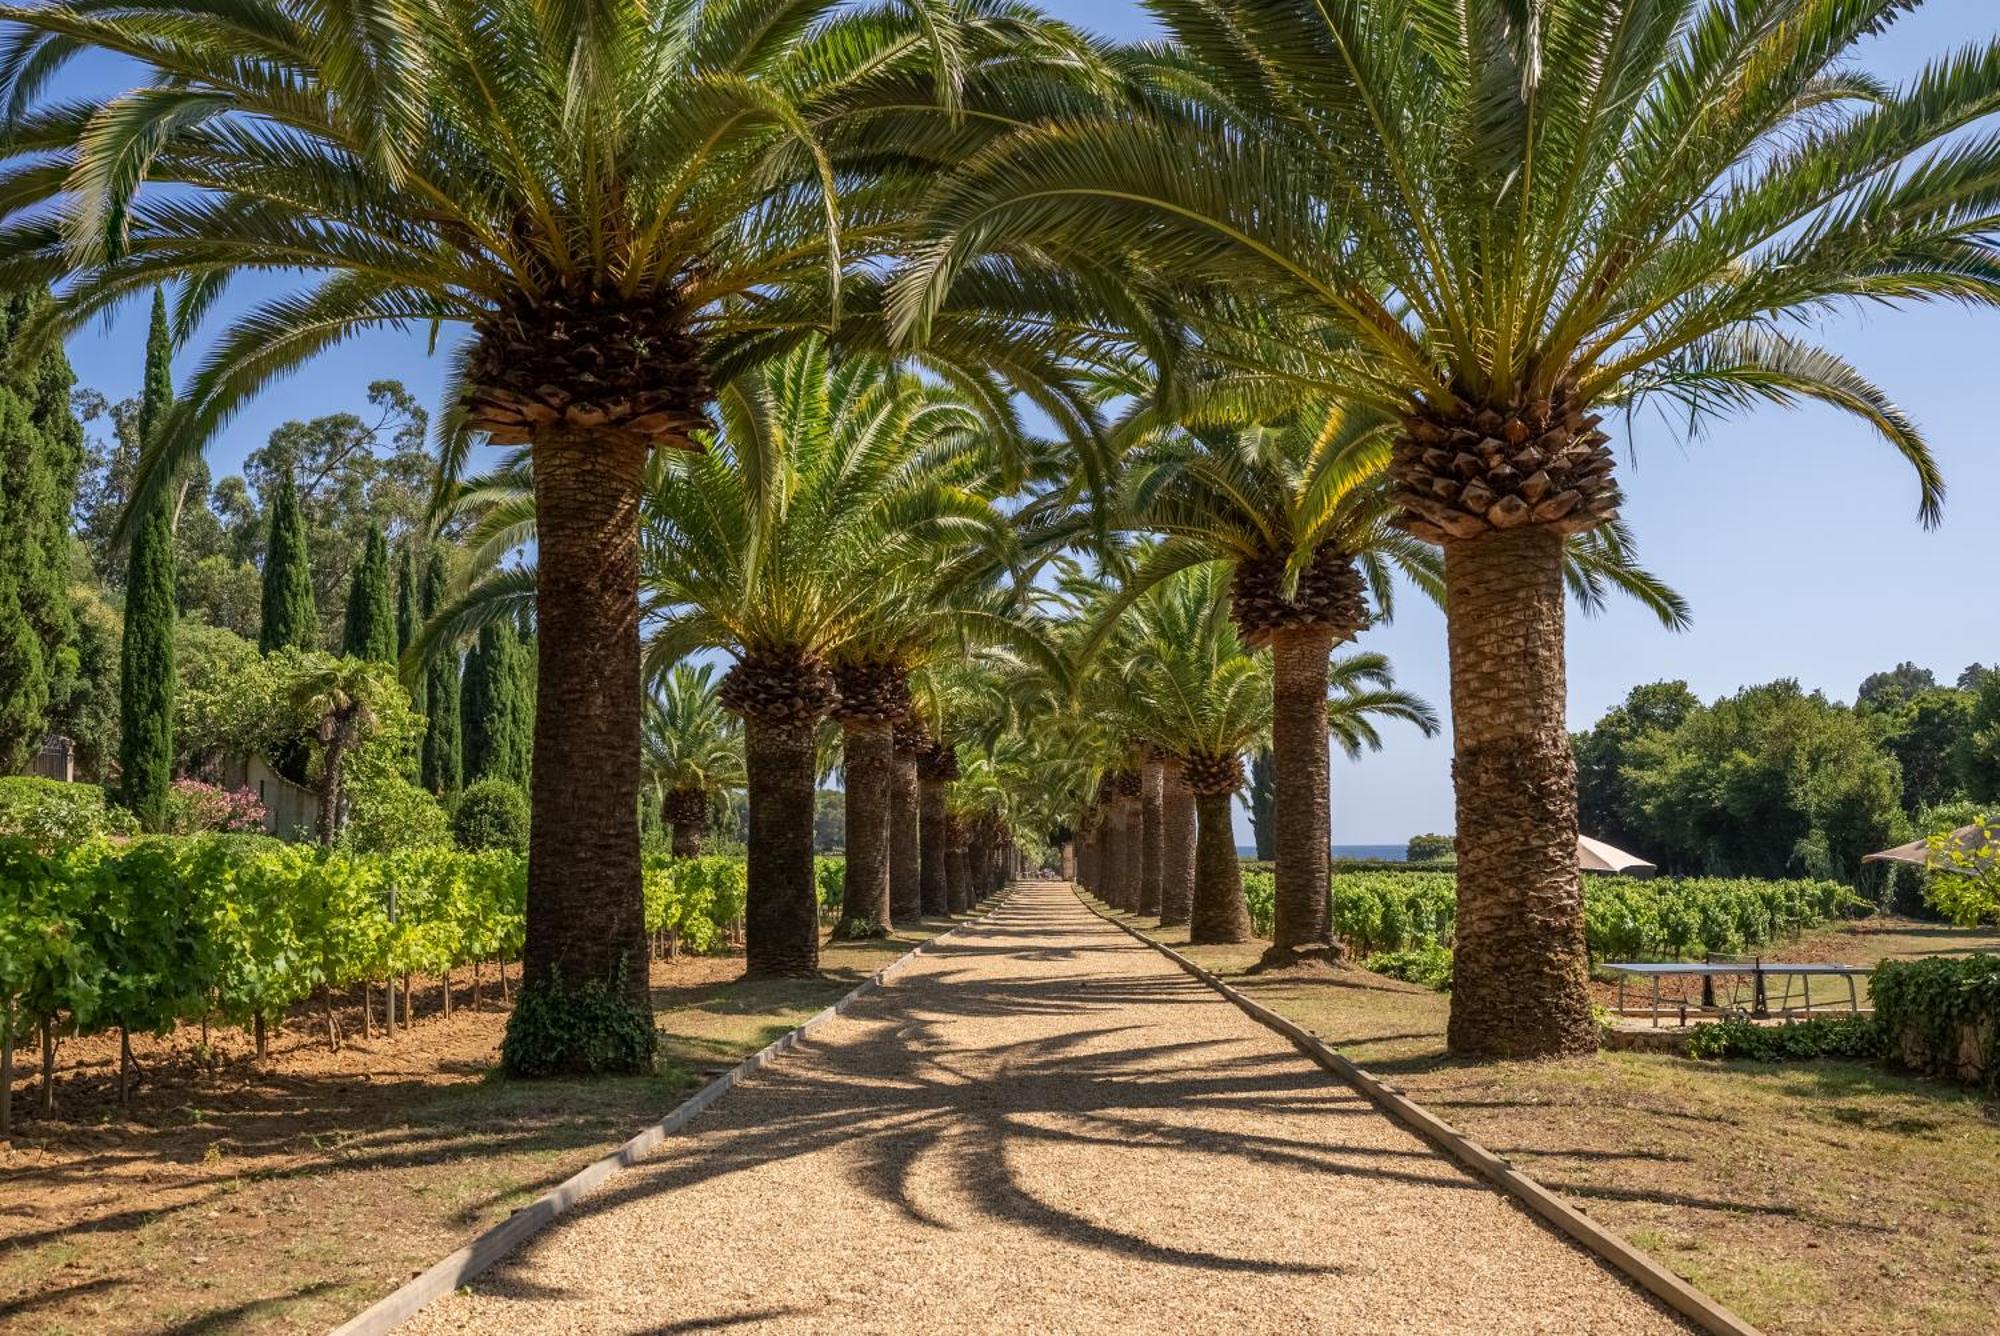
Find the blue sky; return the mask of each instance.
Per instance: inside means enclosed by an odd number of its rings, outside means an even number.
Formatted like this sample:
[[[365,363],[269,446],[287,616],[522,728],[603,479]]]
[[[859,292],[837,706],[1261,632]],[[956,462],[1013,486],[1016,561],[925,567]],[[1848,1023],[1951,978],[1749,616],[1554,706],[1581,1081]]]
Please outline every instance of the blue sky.
[[[1950,488],[1944,524],[1928,532],[1915,523],[1916,489],[1906,465],[1862,428],[1830,412],[1765,410],[1715,427],[1692,443],[1658,418],[1642,417],[1621,433],[1626,509],[1646,562],[1691,600],[1695,626],[1671,635],[1640,609],[1616,607],[1597,619],[1572,618],[1569,639],[1569,707],[1573,727],[1589,723],[1638,683],[1677,676],[1706,698],[1785,675],[1846,700],[1864,675],[1908,658],[1949,678],[1970,661],[2000,661],[2000,622],[1981,610],[2000,559],[2000,453],[1995,438],[2000,409],[2000,313],[1937,308],[1863,313],[1827,323],[1816,336],[1856,362],[1920,422],[1933,443]],[[1384,752],[1355,763],[1334,757],[1334,839],[1340,843],[1400,842],[1414,832],[1452,829],[1449,741],[1394,727]],[[211,454],[218,475],[229,471],[280,422],[356,406],[370,380],[393,376],[434,402],[443,370],[419,336],[386,333],[352,342],[271,390],[239,417]],[[1991,0],[1932,0],[1865,50],[1867,67],[1891,79],[1907,76],[1938,52],[2000,33]],[[1391,655],[1402,683],[1444,709],[1448,698],[1443,621],[1435,609],[1408,598],[1393,624],[1367,632],[1360,644]],[[116,398],[136,391],[143,340],[143,308],[76,335],[69,348],[81,382]],[[1043,0],[1051,11],[1109,36],[1143,36],[1147,19],[1130,0]],[[85,70],[77,82],[99,83],[110,71]]]

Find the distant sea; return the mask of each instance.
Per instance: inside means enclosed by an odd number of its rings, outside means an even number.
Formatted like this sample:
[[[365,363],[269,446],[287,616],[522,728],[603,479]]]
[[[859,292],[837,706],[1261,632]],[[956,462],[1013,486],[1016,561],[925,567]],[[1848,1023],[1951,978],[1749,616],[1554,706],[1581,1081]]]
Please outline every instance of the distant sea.
[[[1402,844],[1335,844],[1333,848],[1333,856],[1338,859],[1353,859],[1387,861],[1406,861],[1407,846]],[[1254,845],[1237,845],[1238,855],[1244,858],[1254,858],[1256,853]]]

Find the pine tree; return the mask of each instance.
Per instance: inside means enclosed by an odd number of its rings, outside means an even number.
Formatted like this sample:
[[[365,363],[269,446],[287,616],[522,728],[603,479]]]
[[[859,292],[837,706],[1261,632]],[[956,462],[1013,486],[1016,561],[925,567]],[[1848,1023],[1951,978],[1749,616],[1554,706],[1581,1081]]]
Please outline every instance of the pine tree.
[[[286,645],[308,650],[317,647],[319,624],[303,521],[293,480],[288,472],[277,481],[270,509],[270,524],[263,575],[262,622],[259,641],[260,651],[267,654]]]
[[[421,777],[423,785],[441,797],[457,792],[462,782],[459,698],[459,663],[454,645],[440,645],[424,672],[421,701],[427,722],[421,749]],[[445,604],[447,589],[446,565],[442,548],[431,547],[424,572],[422,615],[427,619]]]
[[[60,347],[20,366],[7,361],[0,385],[0,775],[20,769],[40,746],[56,696],[69,688],[65,665],[73,662],[76,631],[68,589],[70,515],[82,461],[82,433],[68,402],[74,378]],[[47,298],[40,293],[15,295],[0,304],[0,359],[4,359],[22,322]]]
[[[350,588],[346,610],[343,649],[346,654],[357,659],[393,663],[399,654],[397,625],[392,603],[387,545],[379,524],[371,522],[361,560],[356,566]]]
[[[522,697],[521,648],[512,621],[503,621],[483,627],[474,650],[467,658],[461,699],[462,745],[465,779],[469,783],[484,779],[499,779],[525,788],[528,776],[525,703]]]
[[[407,541],[399,551],[395,597],[395,626],[397,657],[405,653],[416,638],[418,623],[417,611],[420,595],[417,585],[412,547]]]
[[[163,822],[173,758],[172,729],[175,693],[174,629],[176,613],[172,494],[165,487],[131,520],[132,544],[127,573],[124,638],[121,654],[120,720],[121,800],[147,830],[157,830]],[[172,403],[171,344],[163,295],[155,290],[138,427],[141,451],[153,449],[158,429]]]

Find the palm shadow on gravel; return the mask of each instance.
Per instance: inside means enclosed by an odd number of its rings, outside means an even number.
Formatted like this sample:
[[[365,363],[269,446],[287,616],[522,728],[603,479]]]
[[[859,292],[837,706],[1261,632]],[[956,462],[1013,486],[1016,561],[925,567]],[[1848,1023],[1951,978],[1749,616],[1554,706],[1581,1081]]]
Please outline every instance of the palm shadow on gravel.
[[[1020,944],[1076,932],[1075,919],[1009,906],[990,924],[940,950],[950,958],[1013,956],[1024,964],[1020,973],[934,969],[857,1004],[847,1016],[871,1028],[836,1044],[808,1042],[734,1092],[690,1128],[691,1141],[635,1168],[576,1208],[571,1221],[771,1163],[840,1146],[857,1155],[854,1188],[890,1203],[909,1221],[947,1231],[967,1225],[928,1214],[912,1185],[919,1166],[943,1166],[959,1197],[983,1220],[1024,1227],[1074,1245],[1163,1264],[1220,1272],[1340,1275],[1339,1266],[1302,1266],[1295,1256],[1248,1256],[1165,1244],[1046,1199],[1018,1172],[1016,1151],[1087,1148],[1228,1159],[1304,1172],[1478,1193],[1482,1188],[1415,1141],[1397,1150],[1351,1143],[1337,1132],[1345,1120],[1381,1118],[1370,1104],[1284,1048],[1248,1055],[1230,1040],[1155,1041],[1134,1048],[1120,1036],[1158,1025],[1131,1024],[1132,1009],[1209,1001],[1215,994],[1178,971],[1135,976],[1121,972],[1037,973],[1034,964],[1144,950],[1119,938],[1024,952]],[[955,1048],[951,1037],[961,1021],[1053,1017],[1088,1018],[1058,1034],[982,1049]],[[1185,1121],[1201,1108],[1259,1115],[1309,1115],[1329,1129],[1324,1139],[1215,1130]],[[560,1224],[522,1253],[559,1243],[566,1229]]]

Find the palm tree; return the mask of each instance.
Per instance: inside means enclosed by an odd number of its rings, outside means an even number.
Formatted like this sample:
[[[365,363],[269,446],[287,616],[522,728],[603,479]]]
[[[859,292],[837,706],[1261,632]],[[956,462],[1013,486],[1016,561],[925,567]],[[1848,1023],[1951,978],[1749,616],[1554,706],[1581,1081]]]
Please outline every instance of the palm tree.
[[[715,668],[708,664],[678,663],[659,681],[647,701],[643,733],[643,770],[651,783],[662,820],[671,827],[672,854],[680,858],[699,857],[716,801],[727,793],[742,788],[745,781],[741,723],[721,706],[714,682]]]
[[[1449,1044],[1474,1055],[1561,1054],[1595,1049],[1583,941],[1573,765],[1564,725],[1563,538],[1609,522],[1620,502],[1604,412],[1659,400],[1699,418],[1764,402],[1819,401],[1868,422],[1914,467],[1924,522],[1935,520],[1943,488],[1921,432],[1858,368],[1777,323],[1865,302],[2000,301],[1990,261],[2000,141],[1952,137],[2000,111],[2000,42],[1938,58],[1899,89],[1854,71],[1850,55],[1919,0],[1624,3],[1594,0],[1191,0],[1161,10],[1172,43],[1135,80],[1151,89],[1149,111],[1026,131],[964,172],[934,203],[931,233],[901,295],[901,325],[918,332],[961,268],[1019,254],[1103,275],[1110,257],[1138,257],[1163,289],[1252,291],[1286,330],[1281,341],[1209,325],[1219,352],[1397,421],[1393,468],[1405,530],[1442,549],[1448,603],[1459,842],[1459,921]]]
[[[1125,728],[1144,738],[1154,754],[1177,760],[1176,781],[1192,795],[1197,829],[1192,872],[1192,941],[1244,941],[1248,935],[1247,909],[1243,909],[1230,801],[1243,784],[1242,753],[1263,738],[1275,724],[1276,702],[1271,670],[1251,652],[1231,623],[1233,576],[1225,563],[1211,562],[1183,569],[1157,583],[1125,609],[1107,647],[1100,680],[1103,703],[1119,715]],[[1427,704],[1395,688],[1387,661],[1380,655],[1358,654],[1334,659],[1327,673],[1331,696],[1319,702],[1323,726],[1352,755],[1381,746],[1375,719],[1400,718],[1431,734],[1439,725]],[[1161,913],[1163,922],[1183,918],[1179,884],[1166,892],[1176,914]],[[1168,846],[1183,846],[1186,836],[1178,829],[1165,833]],[[1184,877],[1176,847],[1172,877]]]
[[[705,454],[664,463],[648,492],[644,585],[648,596],[648,654],[668,663],[699,647],[726,650],[736,661],[719,685],[722,704],[743,718],[750,805],[747,947],[751,974],[812,976],[819,966],[812,861],[815,734],[820,721],[846,701],[845,731],[870,763],[857,784],[882,787],[871,810],[885,815],[890,726],[905,704],[899,663],[867,653],[874,625],[897,587],[923,586],[967,544],[1005,545],[1006,518],[977,486],[990,442],[980,411],[949,389],[861,357],[834,364],[816,341],[731,384],[719,401],[723,425]],[[886,841],[878,838],[866,916],[878,925],[886,913]]]
[[[529,0],[409,0],[346,22],[279,0],[173,0],[124,11],[79,1],[4,8],[10,29],[0,47],[1,152],[9,170],[0,266],[10,288],[66,279],[46,332],[73,329],[159,282],[177,287],[176,325],[184,337],[237,274],[270,272],[304,279],[234,320],[201,367],[139,470],[140,499],[162,490],[250,395],[334,345],[370,328],[465,326],[441,423],[447,476],[477,437],[527,447],[540,518],[539,677],[525,965],[528,989],[610,982],[634,1010],[648,1010],[636,818],[641,691],[638,643],[639,505],[650,454],[692,448],[717,386],[785,342],[858,308],[923,171],[973,151],[1010,121],[1008,98],[1041,108],[1096,66],[1088,44],[1007,5],[913,3],[855,9],[831,0],[682,0],[563,9]],[[65,62],[87,49],[129,58],[145,70],[145,85],[113,96],[47,99]]]
[[[292,703],[304,715],[317,720],[316,737],[320,744],[317,834],[321,845],[331,846],[338,837],[345,813],[345,763],[351,750],[362,741],[373,725],[382,693],[398,689],[387,667],[352,657],[313,663],[291,686]]]
[[[1180,389],[1179,421],[1167,415],[1160,386],[1144,373],[1111,380],[1106,387],[1132,400],[1118,434],[1125,467],[1107,519],[1078,514],[1050,522],[1077,532],[1091,524],[1163,536],[1136,564],[1122,597],[1132,599],[1180,570],[1219,559],[1230,567],[1229,610],[1245,647],[1270,650],[1275,692],[1273,738],[1277,867],[1273,943],[1259,969],[1338,958],[1327,897],[1331,793],[1327,738],[1328,662],[1335,646],[1353,640],[1370,624],[1369,596],[1382,619],[1389,617],[1398,574],[1432,595],[1441,590],[1434,552],[1390,523],[1387,419],[1337,402],[1296,400],[1272,425],[1241,425],[1241,415],[1269,395],[1264,376],[1228,371]],[[1580,599],[1591,608],[1614,586],[1646,603],[1671,627],[1686,619],[1679,598],[1633,564],[1627,535],[1615,529],[1570,541],[1564,558]],[[1048,497],[1043,508],[1059,514],[1070,497]]]

